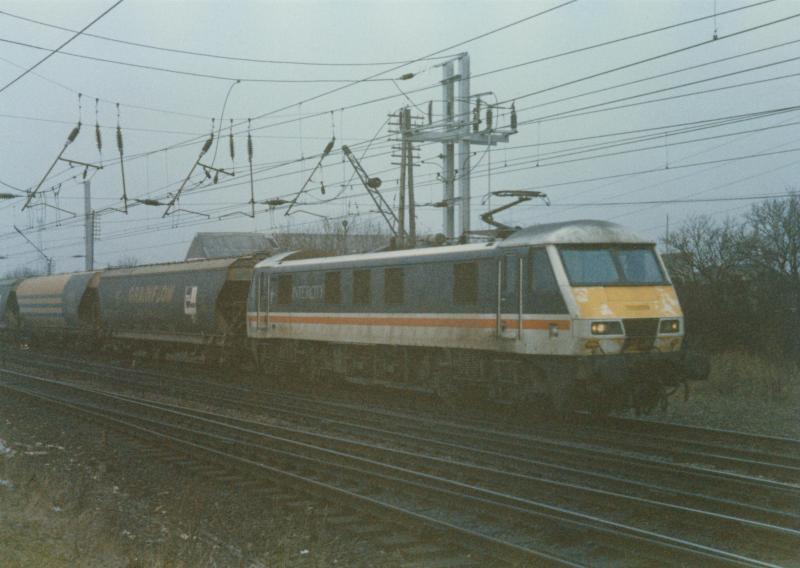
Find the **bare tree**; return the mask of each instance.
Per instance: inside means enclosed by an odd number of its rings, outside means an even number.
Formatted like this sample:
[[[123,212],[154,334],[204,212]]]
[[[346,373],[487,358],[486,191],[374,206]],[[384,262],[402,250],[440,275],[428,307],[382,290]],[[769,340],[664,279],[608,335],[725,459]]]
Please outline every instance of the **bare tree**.
[[[800,356],[800,346],[796,340],[796,331],[800,323],[800,195],[789,192],[786,198],[765,201],[752,206],[747,219],[753,235],[754,245],[752,252],[753,267],[758,269],[759,289],[756,294],[762,319],[771,323],[765,336],[769,338],[768,349],[790,356],[797,360]]]
[[[294,232],[288,227],[273,231],[272,235],[282,250],[297,250],[301,249],[314,250],[334,255],[372,251],[380,249],[388,245],[390,240],[390,236],[383,226],[373,221],[353,217],[339,222],[325,219],[314,225],[309,227],[303,232]]]
[[[764,201],[753,205],[747,217],[748,222],[752,230],[754,243],[752,258],[755,263],[766,271],[788,278],[793,285],[800,285],[800,197],[797,193],[789,192],[787,198]]]
[[[718,224],[708,216],[691,217],[680,229],[671,234],[667,242],[670,248],[676,252],[672,257],[671,270],[674,276],[685,282],[704,283],[714,285],[729,282],[735,276],[742,274],[749,264],[753,242],[744,225],[736,223],[733,219],[727,218],[722,224]]]
[[[108,265],[108,268],[132,268],[138,266],[139,262],[138,258],[132,255],[126,255],[121,257],[114,263]]]
[[[26,266],[22,266],[5,273],[4,278],[14,279],[15,278],[26,278],[43,275],[44,273],[43,271]]]
[[[748,272],[750,267],[749,252],[752,248],[752,240],[743,223],[728,218],[720,224],[707,216],[691,217],[681,228],[669,236],[668,244],[675,253],[667,256],[669,267],[677,288],[687,319],[687,327],[693,343],[699,343],[714,349],[746,348],[756,312],[752,296],[748,291],[751,285]]]

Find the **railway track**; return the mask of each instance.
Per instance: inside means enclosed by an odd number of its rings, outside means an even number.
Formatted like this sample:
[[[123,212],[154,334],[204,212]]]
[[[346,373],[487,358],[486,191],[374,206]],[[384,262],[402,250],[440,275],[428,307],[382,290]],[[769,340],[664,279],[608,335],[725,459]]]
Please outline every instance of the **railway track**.
[[[156,382],[163,388],[205,400],[213,393],[216,400],[243,405],[256,410],[268,408],[258,404],[268,402],[273,410],[276,399],[287,400],[288,404],[305,405],[314,412],[370,419],[383,416],[390,421],[409,420],[457,435],[474,434],[495,441],[504,441],[543,449],[554,442],[561,447],[572,447],[590,454],[598,450],[615,454],[625,453],[633,459],[637,456],[662,462],[746,479],[759,478],[792,484],[800,483],[800,441],[783,438],[772,438],[732,431],[723,441],[687,439],[687,432],[694,433],[696,438],[706,433],[709,438],[719,437],[723,431],[666,424],[662,433],[648,421],[628,419],[605,419],[595,422],[576,414],[576,424],[537,423],[526,430],[485,420],[469,420],[462,418],[447,420],[435,417],[423,417],[407,412],[395,412],[373,406],[294,395],[285,391],[270,391],[219,383],[211,380],[103,364],[91,363],[98,373],[122,372],[141,381]],[[61,368],[72,368],[85,374],[87,362],[66,358],[54,358],[51,364]],[[782,442],[778,448],[763,447],[765,439]]]
[[[482,526],[512,545],[537,549],[537,561],[632,565],[631,550],[643,564],[645,559],[690,564],[790,565],[797,555],[799,489],[786,483],[627,455],[615,450],[539,439],[517,433],[504,433],[446,421],[434,421],[386,411],[365,410],[346,403],[327,403],[288,395],[256,396],[245,389],[211,385],[203,395],[196,382],[170,377],[167,385],[177,399],[196,397],[223,407],[241,406],[238,411],[271,416],[267,423],[177,404],[121,394],[102,394],[166,414],[146,418],[177,439],[191,431],[189,442],[222,452],[252,461],[253,455],[232,453],[270,441],[272,452],[294,455],[306,467],[350,472],[344,489],[358,493],[349,483],[365,489],[361,496],[397,506],[397,498],[423,489],[434,493],[417,496],[433,516],[471,530]],[[164,376],[145,371],[117,370],[114,379],[138,390],[164,388]],[[102,365],[85,364],[81,374],[92,373],[95,381],[111,370]],[[128,415],[123,419],[146,429],[154,426]],[[497,555],[506,560],[523,561],[506,549]],[[174,422],[176,416],[196,422],[194,426]],[[449,535],[457,540],[480,538],[475,535]],[[69,363],[60,361],[59,373],[68,372]],[[206,432],[209,423],[225,432]],[[285,467],[297,468],[299,464],[289,461]],[[376,497],[374,484],[383,488]],[[407,504],[406,513],[416,510]]]
[[[591,420],[593,427],[606,429],[611,432],[651,436],[655,439],[662,439],[666,437],[692,444],[713,445],[731,449],[749,449],[758,454],[774,456],[783,455],[792,466],[800,465],[800,440],[785,437],[761,435],[731,430],[697,427],[654,420],[612,417],[607,417],[601,420]]]
[[[680,564],[771,566],[779,564],[701,544],[522,497],[515,493],[490,490],[479,486],[432,473],[429,467],[405,467],[377,459],[375,452],[387,453],[379,447],[365,444],[372,456],[356,455],[352,441],[334,449],[329,436],[323,444],[319,437],[281,427],[279,435],[274,427],[181,406],[103,392],[59,380],[6,370],[4,387],[79,412],[138,435],[156,438],[165,443],[250,472],[304,485],[309,490],[379,511],[383,515],[402,517],[405,522],[411,520],[494,553],[497,558],[514,562],[545,562],[566,565],[593,564],[600,561],[627,566],[631,549],[645,562],[664,561]],[[767,530],[773,549],[787,550],[791,539],[796,546],[800,533],[763,526],[759,530]],[[566,544],[572,558],[563,556]]]
[[[224,480],[235,480],[260,486],[277,484],[285,488],[276,496],[282,501],[286,501],[285,489],[295,490],[318,497],[339,507],[350,507],[350,514],[343,517],[348,522],[360,522],[351,512],[357,511],[377,516],[385,521],[408,526],[417,533],[423,525],[428,533],[414,541],[402,536],[394,541],[407,544],[410,549],[424,548],[441,556],[452,566],[484,566],[488,557],[514,564],[528,562],[533,558],[544,565],[565,566],[581,565],[538,554],[533,550],[517,549],[487,535],[476,534],[389,503],[383,503],[353,490],[357,485],[354,479],[343,479],[339,486],[330,483],[330,472],[335,470],[335,465],[316,461],[316,467],[300,467],[303,460],[313,464],[315,460],[298,456],[276,447],[261,447],[245,439],[241,431],[231,437],[231,429],[219,423],[214,428],[209,421],[192,420],[189,414],[174,410],[161,410],[150,401],[104,393],[68,382],[3,369],[0,373],[0,390],[29,398],[121,432],[125,435],[150,445],[152,455],[164,461],[194,468]],[[431,544],[432,531],[460,544]],[[474,555],[477,563],[463,550],[467,544],[467,552],[479,547],[483,552]],[[454,557],[453,548],[460,548],[460,553]],[[359,533],[375,532],[356,528]]]

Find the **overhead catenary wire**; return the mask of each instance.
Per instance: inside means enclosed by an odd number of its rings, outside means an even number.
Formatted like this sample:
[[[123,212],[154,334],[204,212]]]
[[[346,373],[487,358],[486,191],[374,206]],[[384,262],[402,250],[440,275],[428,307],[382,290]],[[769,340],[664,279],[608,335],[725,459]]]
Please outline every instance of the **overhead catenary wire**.
[[[476,78],[516,69],[567,55],[571,55],[600,47],[604,47],[621,42],[639,38],[699,22],[717,16],[713,14],[684,21],[669,25],[595,44],[586,47],[574,49],[551,56],[547,56],[533,59],[471,75],[472,78]],[[790,16],[763,25],[732,33],[678,49],[657,57],[663,57],[689,50],[718,41],[753,31],[762,27],[789,20],[797,16]],[[742,6],[717,13],[721,15],[726,15],[763,5],[772,0],[765,2],[759,2]],[[509,99],[499,102],[503,104],[515,99]],[[610,71],[600,72],[604,74]],[[514,97],[516,99],[525,97]]]
[[[630,36],[626,36],[623,38],[618,38],[615,40],[609,40],[612,42],[621,41],[635,37],[639,37],[650,33],[654,33],[666,29],[670,29],[678,26],[685,25],[711,17],[709,16],[703,17],[681,22],[664,27],[651,30]],[[504,28],[521,22],[541,14],[540,12],[522,20],[518,20],[508,25],[491,31],[469,39],[456,45],[458,46],[489,34]],[[773,1],[774,0],[769,0],[762,2],[760,2],[741,7],[725,12],[720,13],[720,15],[745,9],[750,8]],[[381,98],[350,106],[351,107],[343,107],[341,110],[345,108],[352,108],[373,102],[376,102],[395,97],[379,97]],[[175,147],[180,145],[173,145],[165,148],[159,148],[150,152],[151,154]],[[585,49],[605,45],[609,42],[605,42],[601,44],[596,44],[593,46],[589,46]],[[566,52],[552,56],[555,57],[570,54],[574,51]],[[276,126],[290,122],[298,119],[295,119],[268,126]],[[133,158],[140,157],[148,154],[141,154],[138,156],[133,156]],[[415,61],[423,60],[425,57],[416,59]],[[187,145],[197,138],[186,142]],[[324,114],[328,112],[325,111],[317,114]],[[335,89],[328,92],[334,92],[339,89]],[[275,112],[271,112],[270,114],[275,114]],[[561,7],[561,5],[556,7],[556,8]],[[259,127],[260,129],[265,127]]]
[[[763,128],[740,131],[712,137],[706,137],[695,140],[693,142],[698,142],[716,138],[733,136],[770,129],[783,127],[780,125],[775,126],[770,126]],[[289,177],[294,175],[303,171],[304,170],[295,170],[263,178],[258,178],[262,181],[278,179],[282,177]],[[686,143],[691,143],[692,141],[676,141],[671,145],[682,145]],[[620,153],[619,154],[641,151],[637,147]],[[581,160],[595,159],[604,157],[606,156],[590,156]],[[389,151],[374,155],[375,156],[388,155]],[[237,184],[237,182],[230,182],[226,187],[230,187]],[[635,142],[639,140],[634,140],[631,142]],[[512,171],[518,171],[518,168]],[[550,165],[557,165],[555,164],[547,164]]]
[[[518,95],[500,102],[503,104],[524,99],[567,86],[637,66],[680,53],[701,47],[713,42],[718,42],[763,29],[767,27],[786,22],[800,17],[800,12],[784,17],[724,35],[715,40],[711,40],[700,42],[644,58],[618,66],[607,69],[549,87],[543,89],[539,89]]]
[[[702,63],[684,67],[674,70],[645,77],[638,79],[584,92],[550,101],[527,106],[519,110],[530,110],[558,103],[562,103],[579,98],[629,86],[701,68],[744,57],[795,44],[800,43],[800,39],[794,39],[769,46]]]
[[[566,0],[552,7],[535,12],[529,15],[500,26],[437,50],[404,63],[370,75],[358,81],[346,84],[280,107],[253,117],[253,120],[262,119],[295,107],[308,103],[352,87],[362,82],[379,77],[398,70],[408,65],[429,59],[434,56],[444,53],[500,32],[558,10],[576,2],[578,0]],[[313,117],[319,114],[325,115],[332,110],[340,109],[328,109],[321,113],[314,113]],[[347,106],[340,108],[349,109],[364,105],[360,104]],[[394,98],[399,95],[394,95],[389,98]],[[380,101],[386,99],[382,97]]]
[[[297,118],[293,118],[279,122],[264,126],[257,127],[257,130],[279,126],[299,120],[328,114],[329,110],[327,110]],[[189,145],[199,138],[194,138],[181,143],[175,144],[132,156],[133,159],[160,152],[168,149],[177,148],[182,146]],[[351,109],[398,97],[398,95],[391,95],[389,96],[379,97],[337,109],[340,110]],[[659,28],[642,33],[652,33],[666,29],[672,28],[681,25],[686,25],[705,19],[711,16],[707,16],[674,24],[663,28]],[[496,28],[496,29],[474,37],[455,45],[459,46],[470,41],[474,41],[477,38],[483,37],[488,34],[493,33],[502,28]],[[255,118],[263,118],[263,117],[276,114],[298,103],[293,104],[261,115]],[[736,11],[754,7],[774,0],[769,0],[766,2],[760,2],[741,7],[731,11]],[[632,36],[626,36],[613,41],[623,41],[623,40],[641,36],[643,34],[635,34]],[[406,93],[412,93],[432,88],[437,85],[414,90],[406,91]],[[525,19],[516,21],[508,25],[513,25],[541,14],[537,13]],[[309,99],[305,99],[304,103],[317,98],[327,93],[323,93],[322,95],[318,95]],[[572,51],[554,55],[554,57],[571,54]],[[329,94],[337,91],[344,87],[340,87],[327,92]],[[767,25],[771,25],[775,22],[771,22],[766,24],[762,24],[759,28]],[[752,28],[735,33],[743,33],[746,31],[752,31]],[[605,43],[593,45],[588,47],[596,47],[600,45],[605,45]],[[424,59],[425,57],[416,59],[415,61]],[[561,4],[555,8],[561,7]]]
[[[613,103],[649,95],[651,92],[641,94],[587,106],[580,108],[526,120],[520,122],[521,125],[554,120],[570,119],[603,112],[610,112],[618,110],[684,98],[756,85],[798,77],[800,73],[790,73],[761,79],[690,92],[614,106],[605,107]],[[671,88],[681,88],[682,84]]]
[[[778,109],[776,110],[780,110],[782,109]],[[765,112],[766,112],[766,111],[765,110]],[[517,169],[518,169],[518,168],[517,167]],[[287,175],[288,175],[288,174],[287,173]]]
[[[498,104],[504,104],[511,103],[521,98],[538,94],[591,79],[609,73],[688,50],[700,47],[708,44],[708,42],[701,42],[682,48],[659,54],[652,57],[634,62],[602,72],[585,76],[541,90],[511,97]],[[343,109],[349,110],[376,103],[441,87],[439,82],[428,86],[412,89],[403,90],[403,94],[393,94],[374,98],[344,106]],[[718,41],[759,30],[800,16],[800,12],[792,15],[738,31],[721,37]],[[304,115],[300,117],[290,118],[277,122],[257,127],[258,130],[280,126],[301,120],[327,115],[330,110],[325,110]],[[423,130],[441,126],[441,121],[434,121],[433,124],[419,128]],[[553,58],[573,53],[569,51],[551,56]],[[264,118],[271,113],[264,113],[256,118]],[[539,119],[532,119],[518,124],[526,124]],[[290,107],[284,107],[274,112],[280,112]],[[457,113],[454,118],[458,119],[459,115]],[[517,109],[518,113],[524,109]],[[697,20],[689,20],[693,22]]]
[[[779,199],[788,196],[784,193],[779,193],[775,194],[762,194],[742,196],[734,196],[723,198],[714,199],[714,201],[738,201],[768,199]],[[164,230],[168,230],[171,228],[162,226],[161,228],[153,227],[148,227],[140,231],[124,231],[109,238],[112,240],[125,239],[145,231],[150,232]],[[193,226],[204,225],[215,221],[211,220],[189,220],[181,226]],[[666,205],[673,203],[691,202],[693,200],[685,199],[674,199],[670,200],[662,200],[655,204],[656,206],[661,205]],[[641,202],[635,202],[619,203],[619,206],[637,205],[644,204],[651,204],[654,200],[645,200]],[[52,248],[50,250],[65,249],[81,241],[78,239],[73,243],[66,243]],[[296,227],[314,225],[318,222],[310,221],[293,225]],[[352,215],[329,216],[329,220],[347,218]],[[20,253],[10,256],[28,256],[28,253]],[[572,205],[570,204],[560,204],[554,203],[556,207]],[[784,167],[795,164],[800,162],[795,162],[781,166]],[[704,199],[695,201],[699,202],[705,202],[709,200]],[[718,187],[728,186],[733,184],[729,183]],[[107,253],[110,254],[119,251],[111,251]],[[183,243],[189,240],[179,241]],[[133,250],[127,247],[125,250]],[[591,203],[586,204],[591,206]]]
[[[514,102],[526,98],[626,69],[708,45],[712,43],[760,30],[799,17],[800,13],[767,22],[731,33],[713,40],[703,41],[631,62],[549,87],[513,96],[498,102],[498,106]],[[559,53],[522,62],[511,66],[507,66],[471,74],[472,79],[558,58],[593,49],[637,38],[712,18],[714,14],[653,29],[648,31],[622,37]],[[748,5],[733,9],[724,13],[731,13],[761,5],[763,2]],[[424,88],[405,91],[410,94],[425,90]],[[457,120],[465,118],[456,112],[453,119]],[[431,126],[438,126],[436,121]]]
[[[172,48],[137,42],[91,33],[84,33],[83,36],[111,42],[158,51],[230,61],[284,65],[336,67],[381,66],[402,64],[407,60],[345,62],[333,62],[253,58],[232,56],[176,48]],[[5,10],[0,10],[0,14],[23,21],[63,31],[74,32],[71,28],[61,26],[12,13]],[[451,55],[432,56],[428,59],[444,59],[452,57]]]
[[[350,78],[312,78],[308,79],[294,78],[239,77],[192,71],[112,59],[60,50],[57,54],[64,56],[151,71],[208,79],[226,81],[236,81],[252,83],[292,84],[315,83],[339,83],[362,82],[390,82],[394,79],[388,78],[356,79]],[[1,37],[0,42],[41,51],[51,51],[47,47]]]
[[[646,173],[644,172],[629,172],[625,174],[620,174],[623,176],[632,175],[635,173]],[[518,171],[528,169],[526,168],[517,168],[512,171]],[[651,171],[660,171],[660,168],[659,168],[652,170],[648,170]],[[590,180],[578,180],[582,182],[588,181],[592,181]],[[618,176],[612,176],[615,177],[620,177]],[[602,178],[600,179],[604,179],[606,178]],[[574,182],[572,183],[576,183],[578,182]]]
[[[60,50],[78,37],[94,24],[122,3],[125,0],[118,0],[114,4],[104,11],[80,30],[75,32],[72,36],[57,47],[53,49],[48,49],[49,53],[2,87],[0,87],[0,93],[3,92],[35,69],[55,54],[60,52]]]
[[[208,120],[210,116],[201,115],[156,107],[129,103],[120,103],[123,107],[152,112],[197,119]],[[35,71],[30,73],[46,82],[57,86],[72,93],[77,94],[78,90]],[[0,60],[10,65],[22,69],[26,68],[4,57],[0,56]],[[103,103],[112,105],[117,103],[108,99],[93,95]]]
[[[710,41],[704,41],[635,61],[599,72],[584,76],[544,88],[514,96],[499,102],[497,106],[516,102],[520,100],[562,88],[646,63],[693,49],[708,45]],[[582,96],[606,91],[692,69],[718,63],[752,54],[793,44],[800,40],[791,41],[746,53],[740,54],[704,64],[686,67],[681,69],[629,82],[624,82],[601,89],[577,95],[573,95],[517,109],[517,113],[544,106],[568,101]],[[727,39],[775,25],[800,17],[800,13],[796,13],[789,16],[747,28],[720,37],[716,41]],[[518,125],[534,123],[546,119],[559,119],[564,115],[572,111],[566,111],[543,117],[538,117],[519,122]],[[472,79],[508,69],[501,68],[471,75]],[[442,125],[444,121],[435,121],[419,130],[437,128]],[[455,121],[466,118],[457,112],[454,116]],[[539,62],[542,58],[525,62],[532,63]],[[414,93],[424,89],[410,90],[407,93]],[[669,87],[665,89],[680,88],[678,87]],[[746,72],[754,69],[748,69],[741,72]],[[564,52],[558,56],[571,52]],[[557,56],[553,56],[546,59],[550,59]]]
[[[787,150],[732,157],[718,160],[713,160],[688,164],[683,164],[671,169],[678,169],[694,167],[710,164],[714,164],[751,158],[776,155],[800,151],[800,147]],[[608,179],[612,177],[617,178],[656,172],[659,171],[669,171],[662,168],[656,168],[654,169],[630,172],[619,174],[612,176],[604,176],[588,179],[574,180],[570,182],[549,184],[544,186],[538,186],[532,189],[537,189],[557,187],[570,184],[581,183]],[[392,192],[397,188],[391,188]],[[529,167],[524,169],[533,169]]]
[[[492,29],[427,55],[411,60],[408,64],[424,60],[444,52],[499,32],[549,13],[576,2],[578,0],[568,0],[553,7],[539,11],[501,26]],[[303,100],[257,116],[253,120],[259,119],[273,115],[298,105],[318,99],[367,80],[378,77],[404,67],[407,64],[402,64],[372,75],[361,80],[346,84],[313,96]],[[142,157],[181,146],[189,146],[199,138],[193,138],[186,141],[140,154],[132,158]],[[359,104],[354,106],[363,106]],[[327,111],[321,114],[327,114]]]

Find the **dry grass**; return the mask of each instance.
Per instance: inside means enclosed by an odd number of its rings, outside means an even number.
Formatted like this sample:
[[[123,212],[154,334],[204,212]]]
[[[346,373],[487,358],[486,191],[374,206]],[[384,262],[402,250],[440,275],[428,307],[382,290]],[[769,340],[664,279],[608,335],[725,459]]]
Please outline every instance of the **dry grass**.
[[[782,362],[778,359],[770,358],[745,353],[735,352],[717,355],[712,358],[712,368],[709,380],[698,388],[698,392],[726,399],[762,400],[775,405],[788,404],[797,393],[797,389],[800,384],[800,367],[794,363]]]
[[[707,381],[694,384],[689,402],[675,396],[666,414],[654,418],[696,425],[749,431],[770,435],[800,438],[800,368],[797,364],[748,353],[732,352],[712,356],[711,373]]]

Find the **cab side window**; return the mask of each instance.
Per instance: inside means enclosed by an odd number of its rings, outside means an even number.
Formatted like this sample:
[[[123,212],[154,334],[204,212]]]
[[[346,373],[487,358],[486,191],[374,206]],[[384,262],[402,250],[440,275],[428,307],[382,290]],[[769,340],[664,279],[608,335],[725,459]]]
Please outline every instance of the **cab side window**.
[[[355,270],[353,273],[353,278],[352,282],[353,288],[353,305],[369,305],[371,302],[371,270]]]
[[[341,303],[341,273],[337,271],[338,272],[329,272],[325,273],[324,297],[326,304],[337,304]]]
[[[404,273],[402,268],[388,268],[384,270],[384,300],[385,304],[390,305],[402,304],[404,300]]]
[[[478,303],[478,262],[465,262],[453,264],[453,301],[455,305],[473,305]]]
[[[529,295],[532,313],[553,314],[560,314],[567,313],[567,309],[555,278],[549,258],[545,249],[541,248],[531,250],[529,285]]]
[[[268,304],[270,300],[269,297],[269,274],[267,273],[260,274],[258,290],[259,296],[258,303],[258,310],[263,311],[267,310]]]
[[[290,274],[283,274],[278,276],[277,304],[282,305],[287,305],[292,303],[293,281],[293,276]]]

